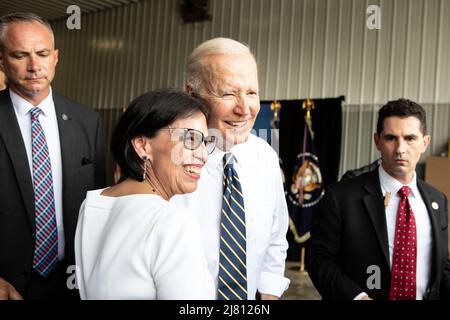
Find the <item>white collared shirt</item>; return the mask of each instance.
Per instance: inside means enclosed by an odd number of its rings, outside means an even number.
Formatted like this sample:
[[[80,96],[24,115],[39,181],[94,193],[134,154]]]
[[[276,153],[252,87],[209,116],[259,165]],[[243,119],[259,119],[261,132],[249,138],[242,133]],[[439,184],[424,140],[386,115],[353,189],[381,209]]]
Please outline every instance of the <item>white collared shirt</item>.
[[[429,282],[430,276],[432,245],[432,231],[431,224],[428,212],[422,197],[418,189],[416,173],[415,172],[412,181],[407,185],[411,190],[408,198],[416,221],[417,251],[416,288],[416,300],[422,300],[425,293]],[[383,196],[390,191],[390,199],[386,211],[386,217],[388,236],[390,265],[392,266],[392,259],[394,247],[395,229],[397,216],[397,212],[400,199],[398,192],[404,185],[400,182],[388,174],[380,165],[378,170]]]
[[[288,286],[290,281],[284,277],[285,262],[288,245],[286,238],[289,218],[283,189],[278,157],[271,147],[264,140],[251,135],[247,142],[233,146],[230,151],[235,157],[234,167],[239,177],[244,198],[246,225],[247,279],[248,299],[255,299],[256,291],[277,296],[281,296]],[[190,194],[174,196],[170,201],[179,206],[189,208],[197,217],[201,227],[203,243],[207,258],[210,271],[215,280],[215,287],[217,295],[219,265],[220,225],[223,191],[223,158],[224,152],[217,148],[210,156],[202,171],[197,190]]]
[[[65,244],[62,211],[62,165],[59,134],[57,119],[51,88],[49,94],[40,104],[36,106],[42,110],[39,119],[41,125],[44,131],[50,155],[54,192],[56,218],[57,222],[58,238],[58,259],[61,260],[64,258],[64,248]],[[27,154],[31,177],[33,180],[32,159],[31,124],[31,119],[30,110],[35,106],[18,95],[10,89],[9,91],[11,99],[20,129]]]

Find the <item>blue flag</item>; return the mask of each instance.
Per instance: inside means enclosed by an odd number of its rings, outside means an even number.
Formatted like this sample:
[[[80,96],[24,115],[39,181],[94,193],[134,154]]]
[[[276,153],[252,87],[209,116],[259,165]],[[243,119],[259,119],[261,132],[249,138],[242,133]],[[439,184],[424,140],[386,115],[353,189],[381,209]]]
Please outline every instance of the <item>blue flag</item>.
[[[324,194],[323,181],[319,164],[319,160],[316,154],[313,138],[314,136],[312,129],[311,117],[305,115],[305,125],[304,129],[302,149],[297,156],[296,164],[291,179],[287,182],[286,191],[288,202],[290,218],[290,229],[294,236],[295,242],[302,243],[306,241],[310,238],[310,232],[313,216],[319,207],[319,203]]]

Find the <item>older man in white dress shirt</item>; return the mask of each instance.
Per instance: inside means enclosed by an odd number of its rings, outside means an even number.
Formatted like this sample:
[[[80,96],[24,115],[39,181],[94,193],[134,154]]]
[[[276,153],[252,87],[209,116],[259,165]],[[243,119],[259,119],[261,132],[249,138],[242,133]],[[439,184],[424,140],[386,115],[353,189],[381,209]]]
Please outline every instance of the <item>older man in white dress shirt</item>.
[[[208,124],[211,134],[218,137],[218,147],[210,156],[203,170],[196,192],[186,195],[176,196],[171,200],[179,205],[188,207],[196,214],[201,226],[204,247],[206,252],[210,271],[216,280],[217,298],[226,300],[253,299],[279,299],[290,283],[284,276],[285,262],[288,245],[286,238],[288,223],[288,213],[282,183],[277,154],[264,140],[250,134],[260,108],[258,79],[256,61],[248,47],[234,40],[225,38],[216,38],[203,43],[193,51],[186,65],[186,91],[204,102],[209,108],[211,112]]]

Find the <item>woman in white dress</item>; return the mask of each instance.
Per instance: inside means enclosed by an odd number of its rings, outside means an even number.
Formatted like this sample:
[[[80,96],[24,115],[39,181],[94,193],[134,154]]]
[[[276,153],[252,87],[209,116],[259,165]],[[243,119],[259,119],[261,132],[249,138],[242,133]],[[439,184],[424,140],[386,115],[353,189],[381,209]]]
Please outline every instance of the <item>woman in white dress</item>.
[[[181,91],[167,90],[147,93],[135,99],[120,118],[112,137],[111,151],[121,170],[122,182],[105,189],[90,191],[81,207],[75,239],[75,247],[77,270],[77,282],[82,299],[215,299],[213,280],[208,270],[201,243],[199,226],[191,213],[168,202],[173,195],[194,192],[208,153],[212,152],[215,146],[215,137],[207,137],[207,119],[208,111],[201,103]]]

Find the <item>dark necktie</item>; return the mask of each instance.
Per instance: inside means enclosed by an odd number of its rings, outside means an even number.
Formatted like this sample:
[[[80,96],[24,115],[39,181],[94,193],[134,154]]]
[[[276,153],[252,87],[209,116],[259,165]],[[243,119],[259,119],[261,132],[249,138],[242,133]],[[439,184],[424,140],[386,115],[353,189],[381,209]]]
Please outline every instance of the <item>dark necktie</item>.
[[[36,107],[30,110],[31,118],[32,151],[33,185],[34,189],[35,211],[35,220],[36,232],[33,267],[42,276],[47,277],[55,267],[57,263],[58,247],[58,238],[56,220],[54,197],[54,192],[50,158],[48,148],[44,132],[39,121],[39,116],[42,110]]]
[[[417,251],[416,224],[414,214],[411,208],[408,198],[410,191],[409,186],[403,186],[398,192],[400,199],[397,215],[395,231],[394,246],[392,261],[391,278],[391,284],[389,296],[390,300],[416,300],[416,273]]]
[[[246,230],[244,202],[241,186],[238,175],[233,166],[234,160],[234,156],[230,153],[226,153],[223,158],[224,166],[224,173],[223,177],[224,181],[223,201],[221,217],[220,238],[219,276],[218,287],[218,300],[247,300],[247,294],[246,252]]]

